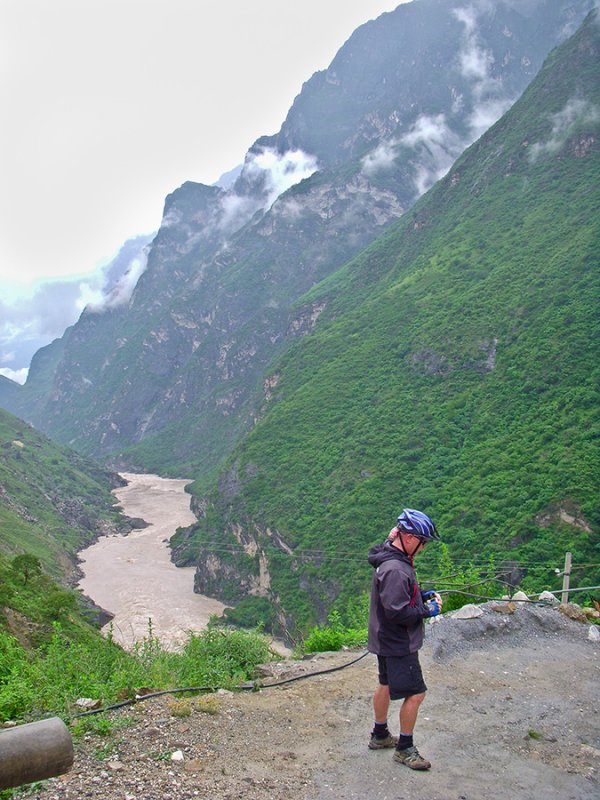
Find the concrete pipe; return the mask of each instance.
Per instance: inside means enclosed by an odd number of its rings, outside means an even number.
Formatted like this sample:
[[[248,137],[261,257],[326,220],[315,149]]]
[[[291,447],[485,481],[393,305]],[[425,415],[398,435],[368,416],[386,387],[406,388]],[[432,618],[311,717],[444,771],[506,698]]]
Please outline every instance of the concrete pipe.
[[[61,719],[55,717],[41,721],[0,730],[0,789],[7,789],[57,776],[69,771],[74,759],[72,738],[68,729]]]

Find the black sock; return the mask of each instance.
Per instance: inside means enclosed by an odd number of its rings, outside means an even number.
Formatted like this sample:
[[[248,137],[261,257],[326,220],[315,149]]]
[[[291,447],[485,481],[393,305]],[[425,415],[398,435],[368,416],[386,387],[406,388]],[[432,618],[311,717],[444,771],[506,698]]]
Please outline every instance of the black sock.
[[[412,734],[408,735],[400,734],[398,742],[396,749],[403,750],[413,746],[413,738]]]
[[[381,739],[385,738],[390,735],[387,722],[383,723],[379,723],[375,722],[374,727],[372,734],[374,736]]]

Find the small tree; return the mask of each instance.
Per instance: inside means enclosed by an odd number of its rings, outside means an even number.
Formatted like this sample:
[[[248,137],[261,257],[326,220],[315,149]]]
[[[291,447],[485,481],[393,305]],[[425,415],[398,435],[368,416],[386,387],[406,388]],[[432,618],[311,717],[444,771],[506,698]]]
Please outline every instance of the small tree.
[[[27,584],[30,578],[41,574],[41,563],[39,559],[31,554],[26,553],[17,556],[12,559],[11,566],[12,570],[23,578],[24,583]]]

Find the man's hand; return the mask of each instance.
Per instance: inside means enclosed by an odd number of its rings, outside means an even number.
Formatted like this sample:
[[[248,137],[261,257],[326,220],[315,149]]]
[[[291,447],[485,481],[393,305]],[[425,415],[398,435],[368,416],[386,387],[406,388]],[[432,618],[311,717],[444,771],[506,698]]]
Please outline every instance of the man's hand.
[[[440,614],[443,606],[443,602],[440,594],[433,590],[422,592],[421,595],[428,613],[427,617],[434,617]]]
[[[441,613],[441,604],[436,601],[433,597],[432,599],[425,604],[425,608],[426,608],[428,612],[427,617],[435,617]]]
[[[431,601],[435,601],[439,606],[441,611],[443,605],[443,601],[439,593],[434,590],[429,590],[421,592],[421,597],[423,602],[427,603]]]

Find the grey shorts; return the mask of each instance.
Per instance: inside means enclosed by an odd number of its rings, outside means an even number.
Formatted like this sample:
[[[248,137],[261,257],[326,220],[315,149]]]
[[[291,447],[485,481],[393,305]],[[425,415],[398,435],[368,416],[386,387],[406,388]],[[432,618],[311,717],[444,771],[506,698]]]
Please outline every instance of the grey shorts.
[[[417,653],[399,657],[391,656],[378,656],[379,676],[379,684],[389,686],[391,700],[402,699],[412,695],[423,693],[427,691]]]

